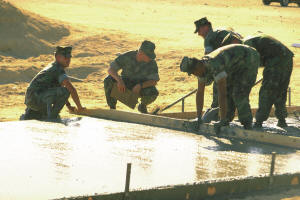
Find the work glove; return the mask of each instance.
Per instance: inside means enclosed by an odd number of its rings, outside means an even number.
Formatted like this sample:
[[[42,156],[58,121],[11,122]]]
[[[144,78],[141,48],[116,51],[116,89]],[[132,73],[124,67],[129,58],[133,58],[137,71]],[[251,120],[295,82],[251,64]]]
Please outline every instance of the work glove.
[[[226,120],[220,120],[219,122],[215,123],[214,124],[214,128],[216,135],[219,135],[221,130],[221,127],[226,126],[230,125],[229,124],[228,120],[224,119]]]

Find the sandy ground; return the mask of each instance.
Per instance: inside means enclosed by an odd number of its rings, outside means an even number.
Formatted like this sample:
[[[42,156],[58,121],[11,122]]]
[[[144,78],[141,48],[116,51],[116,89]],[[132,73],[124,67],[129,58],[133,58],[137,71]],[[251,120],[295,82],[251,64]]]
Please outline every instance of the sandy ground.
[[[149,110],[159,106],[167,105],[196,88],[197,82],[195,77],[190,77],[179,71],[179,63],[184,55],[199,57],[203,56],[203,39],[193,33],[194,29],[194,21],[206,15],[212,23],[214,28],[222,27],[231,28],[245,36],[261,31],[273,36],[287,45],[295,53],[294,64],[294,69],[291,80],[292,98],[292,105],[300,105],[300,95],[299,91],[300,83],[300,49],[290,47],[292,43],[300,43],[300,8],[295,4],[290,4],[287,8],[280,7],[278,3],[273,3],[269,6],[264,6],[260,0],[243,1],[227,0],[222,1],[186,0],[94,0],[82,1],[78,0],[70,1],[55,0],[51,1],[43,0],[8,0],[19,9],[9,9],[10,16],[4,18],[2,9],[0,24],[2,41],[0,49],[0,121],[17,120],[24,110],[24,95],[29,82],[37,72],[54,59],[50,52],[57,45],[70,45],[74,47],[72,62],[68,73],[84,80],[84,83],[74,83],[84,106],[89,108],[96,107],[107,108],[104,95],[103,83],[109,64],[119,53],[137,49],[141,41],[147,39],[156,43],[157,62],[161,79],[157,87],[160,92],[158,99],[150,106]],[[250,99],[252,107],[257,107],[259,84],[252,91]],[[195,111],[194,96],[186,99],[186,111]],[[211,100],[211,86],[206,89],[205,108],[209,107]],[[173,112],[182,110],[179,104],[167,111]],[[64,109],[61,113],[62,117],[69,116],[68,112]],[[130,110],[124,106],[118,103],[118,109]],[[4,0],[0,0],[0,4],[5,11]],[[257,79],[262,78],[260,69]]]
[[[137,49],[141,41],[148,39],[156,43],[157,60],[161,79],[158,86],[161,96],[150,106],[149,110],[159,106],[167,105],[197,87],[196,77],[190,77],[179,71],[179,63],[184,55],[200,57],[203,55],[203,39],[193,34],[194,26],[193,21],[206,15],[212,22],[214,27],[230,27],[245,36],[258,31],[263,31],[283,41],[287,46],[300,41],[300,15],[299,8],[292,3],[288,8],[282,8],[276,3],[264,7],[260,1],[237,2],[232,0],[206,2],[202,0],[198,1],[189,0],[183,1],[166,0],[162,1],[154,0],[148,1],[124,0],[116,1],[90,0],[84,2],[77,0],[71,2],[56,0],[51,2],[43,0],[39,1],[31,0],[11,0],[11,2],[35,20],[50,21],[53,27],[63,25],[70,30],[70,35],[63,37],[59,40],[47,42],[55,46],[59,44],[68,44],[74,47],[74,55],[69,71],[71,75],[84,79],[84,83],[74,83],[85,107],[106,107],[103,88],[103,83],[109,63],[116,57],[117,53]],[[0,91],[2,96],[0,106],[0,121],[16,120],[24,110],[24,93],[29,81],[39,70],[53,59],[52,54],[44,54],[37,57],[30,57],[26,59],[15,58],[4,55],[0,56],[1,63],[0,68]],[[291,82],[292,94],[292,105],[299,105],[300,95],[297,91],[300,85],[298,74],[300,64],[299,49],[291,47],[295,54],[294,69]],[[259,84],[251,92],[251,107],[257,107]],[[194,97],[188,97],[186,101],[186,111],[195,111]],[[206,89],[206,96],[205,107],[209,107],[211,100],[211,86]],[[178,104],[167,112],[180,111],[182,105]],[[130,110],[119,103],[118,109]],[[64,110],[61,115],[69,115]],[[261,78],[261,70],[257,78]],[[8,33],[6,37],[11,37]]]

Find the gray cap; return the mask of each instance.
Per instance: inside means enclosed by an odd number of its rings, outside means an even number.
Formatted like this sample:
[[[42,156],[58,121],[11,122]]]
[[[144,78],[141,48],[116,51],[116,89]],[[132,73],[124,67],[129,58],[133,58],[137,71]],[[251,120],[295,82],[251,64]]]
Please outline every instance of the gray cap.
[[[71,53],[72,51],[72,47],[70,46],[57,46],[55,52],[55,54],[63,55],[64,57],[68,57],[68,58],[72,57]]]
[[[140,47],[140,51],[141,49],[149,58],[154,59],[156,58],[156,54],[154,52],[155,48],[155,44],[150,41],[144,40],[146,41],[143,41]]]
[[[190,75],[193,73],[193,72],[195,68],[198,61],[196,58],[190,58],[186,56],[182,59],[180,66],[180,70],[183,72],[187,72],[189,76]]]

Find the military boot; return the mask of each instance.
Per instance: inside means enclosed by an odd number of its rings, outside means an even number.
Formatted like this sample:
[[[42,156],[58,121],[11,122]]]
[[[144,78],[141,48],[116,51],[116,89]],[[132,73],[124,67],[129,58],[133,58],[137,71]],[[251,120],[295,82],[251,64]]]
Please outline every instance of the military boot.
[[[43,118],[43,117],[42,113],[41,113],[37,111],[35,111],[29,108],[26,108],[25,110],[25,114],[20,117],[21,120],[30,120],[34,119],[39,120]]]
[[[139,104],[138,107],[138,111],[142,113],[147,114],[148,113],[146,105],[142,104]]]
[[[254,124],[253,128],[262,128],[262,122],[260,122],[256,121]]]
[[[279,127],[283,128],[287,127],[287,125],[285,119],[279,119],[277,125]]]

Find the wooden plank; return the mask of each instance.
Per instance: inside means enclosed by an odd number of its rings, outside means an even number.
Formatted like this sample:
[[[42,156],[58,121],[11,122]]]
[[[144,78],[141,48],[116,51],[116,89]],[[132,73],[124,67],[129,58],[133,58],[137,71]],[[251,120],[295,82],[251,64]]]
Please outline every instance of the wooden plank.
[[[146,114],[135,113],[123,111],[114,110],[98,109],[89,109],[77,114],[79,114],[94,117],[101,118],[118,121],[119,121],[142,124],[154,126],[167,128],[181,130],[185,131],[186,130],[185,125],[186,127],[187,120],[171,118],[166,117],[162,116],[158,116]]]
[[[158,115],[167,117],[183,119],[193,119],[197,117],[197,116],[196,112],[177,112],[175,113],[159,113]],[[300,106],[289,106],[291,107],[287,107],[287,112],[290,113],[297,111],[300,111]],[[270,117],[274,117],[275,115],[274,109],[273,107],[270,113]],[[255,108],[250,110],[252,110],[252,112],[253,115],[254,117],[257,110],[257,108]],[[237,117],[237,112],[235,114]],[[204,114],[204,111],[203,112]]]
[[[227,138],[232,138],[250,141],[254,141],[264,143],[272,144],[277,145],[294,148],[300,149],[300,137],[288,136],[281,135],[276,133],[264,132],[252,130],[246,130],[241,128],[235,127],[222,127],[220,136]],[[199,133],[208,133],[212,135],[216,135],[214,129],[213,125],[207,124],[204,124],[200,126],[200,128]]]
[[[212,136],[216,136],[213,125],[211,124],[202,124],[200,127],[198,133],[193,130],[191,121],[182,119],[178,119],[161,116],[145,114],[134,113],[122,111],[115,110],[97,109],[88,109],[81,113],[76,113],[79,114],[94,117],[101,118],[118,121],[133,123],[141,124],[178,130],[188,132],[192,132],[198,134],[207,134]],[[286,136],[274,133],[256,131],[252,130],[246,130],[241,128],[235,127],[222,127],[220,136],[222,137],[233,138],[242,140],[253,141],[295,148],[300,149],[300,137]]]

